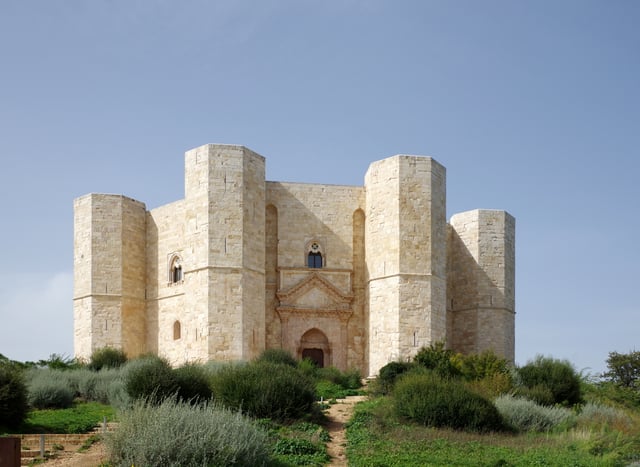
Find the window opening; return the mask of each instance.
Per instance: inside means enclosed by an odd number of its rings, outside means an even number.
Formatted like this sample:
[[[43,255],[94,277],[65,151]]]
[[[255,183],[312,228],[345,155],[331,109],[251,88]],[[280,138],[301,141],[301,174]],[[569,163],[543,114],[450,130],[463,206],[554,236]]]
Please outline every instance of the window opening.
[[[308,268],[323,268],[323,259],[322,254],[320,250],[320,246],[317,242],[313,242],[310,247],[310,250],[308,254]]]
[[[169,272],[169,282],[173,284],[179,283],[183,281],[184,277],[183,276],[183,270],[180,257],[176,255],[172,259],[170,263]]]
[[[322,256],[320,252],[316,253],[310,252],[308,256],[308,267],[311,268],[322,268]]]
[[[181,325],[179,321],[175,321],[173,325],[173,339],[176,340],[180,339],[181,337]]]

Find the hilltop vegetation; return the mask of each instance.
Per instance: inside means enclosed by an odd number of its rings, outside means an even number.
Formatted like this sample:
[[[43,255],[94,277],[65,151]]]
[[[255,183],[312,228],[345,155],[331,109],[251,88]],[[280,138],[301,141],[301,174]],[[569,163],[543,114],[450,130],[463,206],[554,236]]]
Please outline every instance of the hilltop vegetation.
[[[357,371],[342,372],[334,368],[317,368],[309,361],[298,361],[282,350],[268,350],[252,362],[189,364],[174,368],[157,356],[147,355],[128,361],[125,355],[115,349],[100,349],[86,365],[57,355],[36,363],[14,362],[0,356],[0,433],[35,432],[86,432],[104,418],[120,422],[117,431],[106,439],[113,465],[225,465],[233,459],[240,465],[326,465],[329,461],[324,444],[329,440],[320,402],[358,393],[361,379]],[[420,349],[412,362],[390,362],[368,386],[369,400],[358,405],[347,431],[349,465],[502,465],[506,466],[549,465],[618,466],[640,461],[640,353],[610,353],[607,372],[598,379],[579,374],[568,361],[539,356],[518,369],[490,352],[467,356],[456,354],[439,343]]]
[[[514,368],[491,353],[469,356],[455,355],[440,343],[420,350],[413,362],[393,362],[382,368],[378,379],[371,384],[374,397],[357,407],[347,431],[349,465],[360,466],[385,465],[411,466],[438,465],[491,465],[514,466],[547,465],[614,466],[640,461],[640,394],[637,390],[637,377],[634,384],[628,384],[626,379],[612,376],[613,367],[621,361],[628,365],[632,359],[611,354],[608,362],[610,370],[600,381],[579,375],[569,362],[540,356],[519,368]],[[626,367],[624,375],[631,373]]]

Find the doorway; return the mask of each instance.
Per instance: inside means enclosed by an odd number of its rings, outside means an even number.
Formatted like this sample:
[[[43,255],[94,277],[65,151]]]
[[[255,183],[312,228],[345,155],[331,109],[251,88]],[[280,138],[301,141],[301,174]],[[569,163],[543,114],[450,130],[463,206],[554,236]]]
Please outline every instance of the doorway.
[[[305,348],[302,352],[302,358],[304,359],[306,358],[310,360],[315,363],[316,367],[320,368],[324,368],[324,353],[322,349],[314,348]]]

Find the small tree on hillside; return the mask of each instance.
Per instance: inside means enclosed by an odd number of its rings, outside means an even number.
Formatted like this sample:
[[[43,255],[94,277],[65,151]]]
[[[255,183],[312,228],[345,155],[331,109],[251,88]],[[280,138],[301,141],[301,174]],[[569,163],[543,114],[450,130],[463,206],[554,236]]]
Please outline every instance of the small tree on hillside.
[[[607,366],[609,370],[603,374],[603,377],[620,386],[628,388],[640,388],[640,351],[633,351],[626,354],[621,354],[617,352],[610,352],[607,361]]]

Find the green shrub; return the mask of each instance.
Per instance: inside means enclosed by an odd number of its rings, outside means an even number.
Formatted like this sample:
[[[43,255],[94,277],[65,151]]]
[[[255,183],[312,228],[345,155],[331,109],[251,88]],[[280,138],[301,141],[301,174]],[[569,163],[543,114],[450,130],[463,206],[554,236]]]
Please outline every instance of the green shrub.
[[[107,436],[106,440],[112,463],[117,466],[161,466],[178,465],[183,467],[212,465],[243,465],[250,466],[267,465],[269,453],[266,434],[240,414],[209,403],[194,406],[168,399],[155,406],[143,401],[137,401],[131,409],[120,414],[118,430]]]
[[[205,401],[211,399],[212,393],[207,376],[203,367],[192,363],[188,363],[174,370],[174,375],[178,388],[178,398],[183,401],[195,403]]]
[[[100,349],[96,349],[92,354],[88,366],[90,370],[98,371],[104,368],[117,368],[123,365],[127,362],[127,357],[124,351],[122,350],[109,347],[105,347]]]
[[[460,368],[462,375],[466,380],[471,381],[479,380],[499,374],[509,374],[509,362],[505,359],[497,356],[494,352],[489,350],[479,354],[459,355],[456,356],[460,363]]]
[[[548,388],[553,396],[553,403],[571,406],[581,402],[582,399],[580,378],[571,364],[567,361],[557,360],[541,356],[537,356],[534,360],[529,362],[524,366],[517,370],[523,385],[530,389],[540,386]]]
[[[385,394],[389,394],[392,390],[395,384],[397,377],[411,369],[414,364],[407,362],[391,362],[379,369],[379,374],[373,387],[375,393]]]
[[[26,372],[28,395],[28,402],[30,406],[39,409],[55,408],[60,409],[71,407],[74,399],[75,393],[71,386],[67,372],[63,370],[39,369],[31,369]]]
[[[423,367],[434,372],[444,378],[449,378],[461,376],[461,370],[454,364],[453,360],[454,354],[452,350],[444,348],[444,342],[437,342],[434,344],[430,344],[429,347],[422,347],[415,356],[414,361]]]
[[[257,418],[271,418],[277,420],[283,420],[299,418],[312,411],[316,398],[314,381],[296,368],[286,365],[267,362],[255,362],[244,366],[230,365],[217,372],[212,379],[212,387],[216,400],[228,407],[241,410],[245,413]]]
[[[109,400],[108,391],[109,386],[113,380],[120,378],[120,370],[114,368],[108,369],[104,369],[98,372],[90,370],[85,368],[67,371],[63,374],[67,379],[70,386],[74,391],[75,395],[85,401],[93,401],[107,404]]]
[[[83,363],[73,358],[63,355],[54,353],[49,356],[48,360],[39,360],[36,365],[42,368],[46,368],[52,370],[68,370],[80,368],[83,366]]]
[[[568,423],[573,417],[571,410],[559,406],[551,407],[536,404],[534,401],[508,395],[503,395],[495,399],[495,405],[506,423],[518,431],[533,431],[538,432],[549,431],[557,427],[562,424]]]
[[[123,378],[117,378],[110,382],[107,388],[107,396],[109,405],[119,410],[124,410],[132,407],[133,400],[127,392],[125,382]]]
[[[167,361],[157,356],[146,356],[130,361],[123,367],[123,374],[124,386],[127,394],[132,400],[141,399],[146,399],[152,401],[159,402],[166,398],[176,396],[178,389],[178,385],[172,369]]]
[[[284,349],[279,348],[265,349],[261,354],[256,360],[256,362],[265,362],[278,363],[288,365],[294,367],[298,367],[298,362],[291,353]]]
[[[357,389],[362,387],[362,374],[359,369],[355,368],[350,369],[342,373],[342,376],[340,384],[346,389]]]
[[[513,380],[509,373],[496,373],[491,375],[488,375],[480,379],[469,381],[466,384],[471,390],[490,400],[494,399],[500,395],[511,392],[514,388]]]
[[[543,384],[539,384],[532,387],[520,386],[516,388],[515,394],[520,397],[527,399],[536,403],[540,405],[551,406],[555,404],[555,398],[550,388]]]
[[[433,373],[408,373],[397,381],[393,394],[396,413],[423,425],[435,427],[446,427],[479,432],[496,431],[504,429],[504,424],[500,415],[493,404],[479,395],[468,390],[461,381],[442,378]]]
[[[336,384],[342,387],[341,381],[343,380],[343,376],[340,370],[335,367],[331,366],[329,367],[322,367],[317,369],[316,374],[316,379],[331,382]]]
[[[317,376],[318,367],[316,363],[312,360],[308,358],[305,358],[298,362],[298,370],[307,376],[315,380]]]
[[[338,385],[344,389],[357,389],[362,386],[361,379],[362,379],[359,370],[355,369],[351,369],[343,372],[334,367],[324,367],[322,368],[318,368],[315,374],[316,379],[323,381],[327,381]]]
[[[21,370],[7,365],[0,365],[0,427],[13,428],[21,424],[25,417],[28,409],[27,402],[27,391]]]

